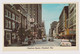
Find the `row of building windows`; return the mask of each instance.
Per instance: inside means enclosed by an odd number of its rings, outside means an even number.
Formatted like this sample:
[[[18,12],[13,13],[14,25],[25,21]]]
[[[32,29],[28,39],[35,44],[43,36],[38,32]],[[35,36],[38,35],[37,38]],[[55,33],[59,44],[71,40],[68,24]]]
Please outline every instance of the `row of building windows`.
[[[5,8],[4,15],[5,13],[5,17],[7,17],[11,19],[11,17],[14,21],[15,19],[17,22],[19,17],[13,13],[6,9]]]
[[[11,25],[12,25],[12,29],[15,29],[15,22],[11,22],[11,21],[6,19],[5,22],[5,28],[7,28],[11,29]]]

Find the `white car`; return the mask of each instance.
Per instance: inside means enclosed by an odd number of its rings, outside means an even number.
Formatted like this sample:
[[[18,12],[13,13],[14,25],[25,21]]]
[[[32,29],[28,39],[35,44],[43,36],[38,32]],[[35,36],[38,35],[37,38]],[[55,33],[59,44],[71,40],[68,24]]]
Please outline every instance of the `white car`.
[[[71,46],[71,41],[70,43],[68,39],[62,39],[60,45],[61,46]]]
[[[46,41],[46,38],[43,38],[42,41]]]

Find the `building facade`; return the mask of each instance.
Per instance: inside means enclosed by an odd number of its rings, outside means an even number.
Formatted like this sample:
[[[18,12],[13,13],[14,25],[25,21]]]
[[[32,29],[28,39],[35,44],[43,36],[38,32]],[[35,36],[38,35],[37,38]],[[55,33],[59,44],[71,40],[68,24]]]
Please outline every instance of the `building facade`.
[[[42,34],[42,38],[47,36],[46,35],[46,34],[44,22],[42,22],[41,28]]]
[[[59,35],[59,21],[56,26],[56,37],[60,36]]]
[[[27,4],[27,11],[28,9],[27,16],[27,26],[28,24],[27,29],[33,30],[32,31],[33,36],[36,36],[37,38],[38,34],[38,29],[42,28],[41,27],[42,19],[42,8],[41,4]]]
[[[68,22],[69,34],[69,36],[70,34],[72,39],[76,39],[76,4],[69,4],[69,6],[68,11],[69,9],[68,14],[69,14],[68,19],[69,17]]]
[[[51,24],[50,32],[51,36],[50,34],[51,37],[57,36],[54,34],[56,33],[55,30],[57,29],[55,29],[58,22],[57,21],[53,21]]]
[[[54,28],[53,33],[53,37],[55,40],[57,36],[56,35],[56,28]]]
[[[59,18],[59,36],[61,36],[65,38],[72,39],[76,39],[76,4],[69,4],[69,5],[64,7],[61,14]]]
[[[67,24],[68,20],[68,6],[65,6],[63,9],[59,18],[59,35],[63,37],[66,35],[64,34],[68,32],[65,31],[67,31],[68,27],[68,22]]]
[[[18,28],[19,22],[20,24],[19,14],[15,9],[13,6],[14,5],[12,5],[6,4],[8,5],[4,5],[4,41],[6,41],[6,39],[9,43],[10,44],[14,42],[13,39],[16,39],[16,32],[15,32]]]
[[[18,39],[18,34],[17,33],[20,27],[21,28],[25,28],[26,30],[27,26],[26,22],[27,24],[26,20],[27,18],[25,14],[24,15],[25,10],[21,8],[23,7],[22,6],[18,4],[4,4],[4,43],[7,41],[9,45],[17,43]]]

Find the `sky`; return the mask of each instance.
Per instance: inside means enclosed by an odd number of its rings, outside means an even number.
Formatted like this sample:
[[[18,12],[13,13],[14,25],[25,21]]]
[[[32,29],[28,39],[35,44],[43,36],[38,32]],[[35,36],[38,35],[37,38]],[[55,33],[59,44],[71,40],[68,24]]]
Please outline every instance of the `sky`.
[[[44,21],[45,25],[46,34],[49,35],[50,24],[54,21],[59,21],[59,17],[64,7],[64,6],[68,6],[68,4],[42,4],[42,20]]]

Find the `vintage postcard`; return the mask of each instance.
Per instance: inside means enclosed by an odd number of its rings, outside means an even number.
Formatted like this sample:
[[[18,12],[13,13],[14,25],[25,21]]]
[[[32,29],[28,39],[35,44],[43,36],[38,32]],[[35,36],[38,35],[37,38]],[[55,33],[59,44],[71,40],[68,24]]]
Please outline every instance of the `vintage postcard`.
[[[72,3],[15,3],[17,4],[13,3],[3,4],[3,11],[4,15],[3,13],[4,28],[3,31],[4,29],[3,38],[3,50],[6,51],[19,51],[36,50],[78,50],[78,36],[79,38],[78,31],[78,3],[76,2]]]

